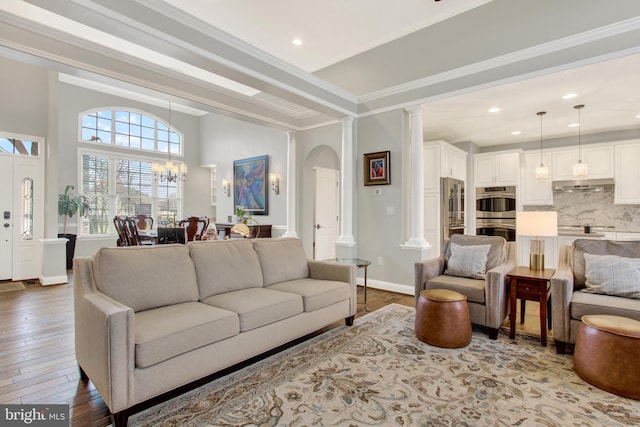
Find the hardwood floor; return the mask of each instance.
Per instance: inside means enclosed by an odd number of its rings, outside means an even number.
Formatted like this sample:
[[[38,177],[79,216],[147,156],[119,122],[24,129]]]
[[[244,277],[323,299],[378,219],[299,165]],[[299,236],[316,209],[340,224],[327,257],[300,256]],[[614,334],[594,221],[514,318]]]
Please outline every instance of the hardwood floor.
[[[73,312],[73,289],[71,279],[69,284],[43,287],[36,284],[28,285],[25,290],[0,292],[0,308],[2,329],[0,333],[0,403],[7,404],[33,403],[46,404],[69,404],[72,426],[106,426],[110,424],[108,409],[91,382],[83,383],[80,379],[74,355]],[[394,293],[368,288],[367,305],[371,312],[392,303],[414,306],[413,296]],[[518,328],[533,333],[538,327],[537,306],[528,302],[525,325],[518,324]],[[367,314],[362,303],[358,305],[357,318]],[[363,301],[363,288],[358,287],[359,302]]]

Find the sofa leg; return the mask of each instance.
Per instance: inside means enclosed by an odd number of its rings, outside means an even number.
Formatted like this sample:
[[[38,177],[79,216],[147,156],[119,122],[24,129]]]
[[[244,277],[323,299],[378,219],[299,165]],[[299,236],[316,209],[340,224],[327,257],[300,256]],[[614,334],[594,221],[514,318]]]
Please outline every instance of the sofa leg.
[[[125,410],[118,412],[114,414],[112,412],[111,416],[112,422],[113,427],[126,427],[128,423],[128,414],[129,416],[128,410],[125,409]]]
[[[80,365],[78,365],[79,372],[80,378],[81,380],[86,382],[87,380],[88,382],[89,378]]]
[[[487,332],[490,339],[495,340],[498,338],[498,334],[499,330],[498,328],[488,328]]]
[[[565,342],[559,341],[557,340],[555,341],[557,354],[567,354],[567,343]]]
[[[355,316],[356,315],[352,315],[352,316],[345,318],[345,322],[346,326],[352,326],[354,322]]]

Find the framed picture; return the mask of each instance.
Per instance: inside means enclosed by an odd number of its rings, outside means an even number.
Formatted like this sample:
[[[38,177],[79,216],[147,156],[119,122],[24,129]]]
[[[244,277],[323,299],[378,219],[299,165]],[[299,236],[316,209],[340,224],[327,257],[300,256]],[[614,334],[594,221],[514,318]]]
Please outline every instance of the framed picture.
[[[364,155],[364,171],[365,175],[364,184],[365,186],[376,185],[390,185],[390,151],[381,151],[383,152],[368,153]]]
[[[241,206],[246,212],[250,212],[253,215],[268,215],[268,155],[233,161],[234,181],[234,206]]]

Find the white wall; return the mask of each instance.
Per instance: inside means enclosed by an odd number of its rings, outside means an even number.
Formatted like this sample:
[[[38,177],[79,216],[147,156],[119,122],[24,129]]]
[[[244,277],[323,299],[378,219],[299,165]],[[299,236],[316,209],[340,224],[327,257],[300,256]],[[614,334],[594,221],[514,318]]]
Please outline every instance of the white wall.
[[[280,195],[275,195],[269,182],[268,191],[268,215],[255,215],[254,219],[263,224],[286,225],[286,199],[287,185],[286,181],[287,161],[287,138],[286,131],[274,129],[215,114],[209,114],[200,118],[200,133],[201,137],[200,156],[200,165],[217,165],[217,204],[216,213],[218,222],[227,222],[227,217],[234,214],[233,189],[229,198],[222,191],[222,181],[226,179],[233,183],[233,161],[263,155],[269,155],[269,173],[279,174],[280,180]]]

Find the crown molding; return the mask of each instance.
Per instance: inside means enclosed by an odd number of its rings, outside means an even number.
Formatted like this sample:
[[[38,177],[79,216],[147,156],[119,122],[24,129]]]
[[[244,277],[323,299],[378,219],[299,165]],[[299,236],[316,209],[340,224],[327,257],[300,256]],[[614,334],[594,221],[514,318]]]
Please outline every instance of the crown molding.
[[[438,84],[448,81],[497,68],[562,50],[575,47],[609,37],[640,29],[640,16],[627,20],[545,43],[466,66],[387,88],[360,96],[359,103],[365,103],[416,90],[424,87]]]

